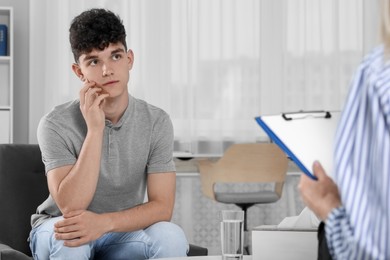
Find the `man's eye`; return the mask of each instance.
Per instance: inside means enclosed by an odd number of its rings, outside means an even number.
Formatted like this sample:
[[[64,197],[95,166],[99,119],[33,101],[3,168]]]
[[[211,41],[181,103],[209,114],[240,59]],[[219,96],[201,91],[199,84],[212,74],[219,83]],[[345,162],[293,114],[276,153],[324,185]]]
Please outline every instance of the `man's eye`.
[[[113,60],[117,60],[121,59],[121,55],[120,54],[116,54],[114,55],[113,56]]]
[[[98,60],[91,60],[89,64],[89,65],[94,66],[98,64]]]

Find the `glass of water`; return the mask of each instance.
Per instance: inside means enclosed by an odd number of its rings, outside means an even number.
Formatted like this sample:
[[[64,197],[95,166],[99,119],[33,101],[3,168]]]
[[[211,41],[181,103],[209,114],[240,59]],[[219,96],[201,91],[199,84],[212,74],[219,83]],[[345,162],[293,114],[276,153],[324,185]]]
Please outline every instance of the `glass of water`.
[[[221,213],[222,218],[221,225],[221,236],[222,260],[242,260],[243,258],[244,229],[244,211],[240,210],[223,210]]]

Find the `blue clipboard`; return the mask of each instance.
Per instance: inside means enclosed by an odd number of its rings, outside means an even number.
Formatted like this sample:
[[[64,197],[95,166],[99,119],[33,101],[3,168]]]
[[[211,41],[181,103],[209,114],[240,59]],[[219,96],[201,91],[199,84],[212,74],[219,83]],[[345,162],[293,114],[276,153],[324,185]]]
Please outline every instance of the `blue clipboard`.
[[[302,171],[312,179],[316,179],[312,172],[312,164],[316,159],[320,162],[329,176],[332,177],[333,169],[333,154],[334,138],[340,115],[339,111],[332,112],[326,111],[298,111],[300,112],[285,113],[277,115],[259,116],[254,118],[257,122],[274,143],[280,147],[294,162]]]

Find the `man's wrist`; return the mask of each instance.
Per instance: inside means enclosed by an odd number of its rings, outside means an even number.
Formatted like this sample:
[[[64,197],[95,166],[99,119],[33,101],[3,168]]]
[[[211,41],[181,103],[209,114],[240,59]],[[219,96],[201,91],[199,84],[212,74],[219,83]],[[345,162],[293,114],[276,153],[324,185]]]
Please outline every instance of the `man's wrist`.
[[[113,232],[115,228],[113,214],[115,213],[104,213],[100,216],[103,217],[104,232],[105,233]]]

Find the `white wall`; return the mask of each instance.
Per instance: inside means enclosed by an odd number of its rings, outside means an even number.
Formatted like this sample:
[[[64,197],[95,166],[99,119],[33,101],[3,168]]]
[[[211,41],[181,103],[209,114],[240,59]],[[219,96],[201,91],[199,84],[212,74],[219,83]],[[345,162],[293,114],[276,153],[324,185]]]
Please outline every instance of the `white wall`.
[[[364,50],[366,54],[368,52],[381,41],[379,36],[380,34],[379,22],[380,24],[379,18],[380,20],[380,12],[378,2],[379,1],[365,0],[363,1],[364,19],[365,17],[364,22],[365,21],[363,25],[364,29],[364,37],[363,35],[364,43]]]

